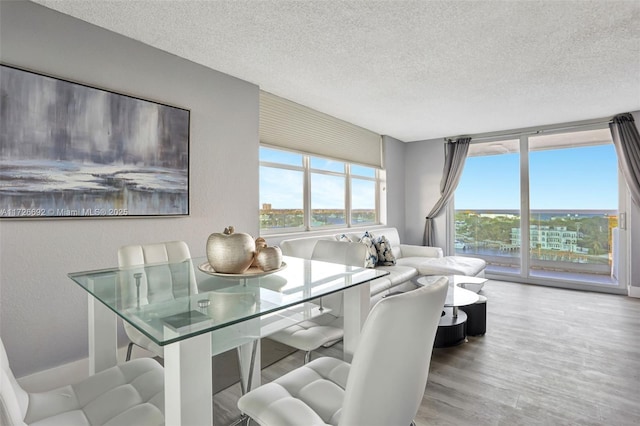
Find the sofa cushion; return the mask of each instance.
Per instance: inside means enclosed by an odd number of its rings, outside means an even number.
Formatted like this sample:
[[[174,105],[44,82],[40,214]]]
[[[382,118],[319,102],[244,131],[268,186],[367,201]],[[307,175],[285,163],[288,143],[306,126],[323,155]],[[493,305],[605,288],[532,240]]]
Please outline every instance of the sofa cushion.
[[[377,264],[383,266],[391,266],[396,264],[396,258],[392,251],[391,245],[388,239],[383,235],[375,238],[374,243],[376,250],[377,250],[378,260]]]
[[[460,256],[447,256],[442,258],[437,258],[425,259],[417,266],[418,270],[421,275],[455,275],[476,276],[484,271],[486,263],[483,259]]]
[[[396,257],[417,257],[422,258],[426,257],[433,258],[444,257],[443,250],[439,247],[423,246],[400,244],[399,249],[401,255],[396,255]]]
[[[367,230],[360,240],[360,243],[365,245],[368,250],[368,255],[365,261],[365,267],[370,268],[374,268],[377,264],[378,260],[378,256],[376,248],[374,244],[374,237]]]
[[[389,276],[384,276],[376,279],[370,282],[370,292],[371,296],[381,293],[385,292],[392,287],[391,281]]]
[[[385,236],[388,241],[391,248],[393,254],[396,259],[401,256],[401,249],[400,238],[398,232],[396,228],[376,228],[369,232],[371,234],[375,237]],[[336,238],[341,235],[345,235],[352,240],[350,241],[357,242],[361,241],[362,234],[354,233],[348,233],[346,234],[340,234],[336,235]]]
[[[418,269],[420,265],[430,258],[420,257],[402,257],[397,259],[396,260],[396,264],[399,265],[403,266],[412,267],[416,269]]]
[[[418,275],[418,271],[413,267],[409,266],[397,265],[391,266],[378,266],[377,269],[385,270],[391,272],[387,277],[390,281],[391,286],[394,286],[409,280]]]
[[[352,242],[352,240],[348,235],[344,234],[341,234],[336,236],[336,240],[342,242]]]

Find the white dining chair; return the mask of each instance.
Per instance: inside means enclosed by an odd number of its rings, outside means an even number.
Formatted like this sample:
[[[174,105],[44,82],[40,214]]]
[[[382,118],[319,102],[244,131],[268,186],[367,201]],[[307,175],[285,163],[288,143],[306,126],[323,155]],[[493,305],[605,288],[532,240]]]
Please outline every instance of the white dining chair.
[[[243,413],[263,426],[310,425],[365,425],[370,426],[411,425],[424,395],[435,336],[445,300],[449,280],[444,276],[433,284],[408,292],[384,298],[373,307],[363,327],[361,337],[351,364],[334,358],[326,357],[316,359],[265,385],[261,386],[241,397],[238,402],[238,407]]]
[[[120,267],[128,267],[127,272],[128,276],[120,282],[120,289],[124,301],[129,304],[138,303],[142,305],[152,302],[158,302],[197,293],[198,291],[189,249],[186,243],[182,241],[172,241],[151,244],[122,246],[118,251],[118,263]],[[156,356],[164,358],[164,349],[158,345],[131,325],[123,321],[124,329],[130,341],[127,351],[126,360],[131,359],[132,347],[136,345],[151,352]],[[177,265],[160,265],[145,270],[144,265],[169,262]],[[186,274],[189,279],[184,279]],[[129,268],[139,266],[141,268]]]
[[[158,362],[149,358],[137,359],[105,370],[87,378],[81,382],[60,387],[46,392],[30,393],[21,387],[11,370],[3,342],[0,338],[0,425],[75,426],[101,425],[122,426],[164,425],[164,370]]]
[[[301,322],[269,335],[268,338],[305,352],[304,363],[310,362],[312,352],[322,346],[328,347],[341,340],[344,336],[343,323],[343,293],[332,294],[321,299],[322,307],[327,308],[327,312],[315,318]],[[364,244],[326,240],[319,240],[314,247],[311,258],[313,260],[326,261],[343,265],[364,266],[368,250]]]
[[[128,276],[121,284],[121,293],[126,296],[126,303],[137,303],[144,304],[162,301],[198,293],[198,288],[189,248],[183,240],[139,245],[130,245],[122,247],[118,250],[118,262],[120,267],[127,267]],[[208,314],[212,319],[230,309],[251,309],[246,304],[246,300],[252,300],[255,306],[254,294],[228,293],[216,291],[207,294],[211,302]],[[128,323],[123,321],[125,331],[130,340],[127,351],[126,360],[130,361],[133,344],[152,352],[157,357],[164,358],[164,349],[155,343]],[[250,340],[252,336],[245,336],[246,338],[238,343],[236,349],[240,370],[242,395],[251,387],[251,378],[253,374],[251,367],[243,369],[243,356],[240,344]],[[224,340],[231,349],[233,329],[226,329],[215,332],[219,338],[225,335]],[[255,356],[255,340],[250,363],[252,367]],[[256,340],[260,338],[259,333],[252,337]],[[143,268],[153,264],[159,264],[149,268]]]

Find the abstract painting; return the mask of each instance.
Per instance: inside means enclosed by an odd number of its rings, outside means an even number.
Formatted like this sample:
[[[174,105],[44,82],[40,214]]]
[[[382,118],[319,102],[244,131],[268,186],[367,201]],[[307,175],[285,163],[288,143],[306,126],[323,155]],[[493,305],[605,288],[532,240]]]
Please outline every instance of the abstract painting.
[[[189,142],[190,114],[188,110],[92,87],[5,65],[0,65],[0,218],[120,217],[143,216],[177,216],[189,214]]]

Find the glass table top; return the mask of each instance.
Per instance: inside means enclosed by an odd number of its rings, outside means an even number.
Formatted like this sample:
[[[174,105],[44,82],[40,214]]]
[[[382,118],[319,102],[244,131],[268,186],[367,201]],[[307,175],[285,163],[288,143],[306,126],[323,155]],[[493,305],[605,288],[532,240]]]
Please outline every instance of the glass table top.
[[[449,285],[444,306],[447,307],[457,307],[470,305],[475,303],[479,300],[479,296],[474,292],[460,286],[467,281],[466,278],[468,278],[470,282],[475,282],[480,279],[473,277],[468,277],[453,275],[447,276],[449,281]],[[418,285],[430,285],[437,281],[441,276],[424,276],[418,278],[416,281]],[[487,279],[482,279],[484,283]]]
[[[319,311],[317,306],[305,302],[350,288],[388,274],[382,270],[336,264],[285,256],[283,260],[286,266],[271,274],[256,276],[219,276],[202,271],[198,266],[207,262],[207,258],[197,258],[178,263],[163,263],[71,273],[67,274],[71,279],[123,319],[161,346],[204,333],[220,330],[258,318],[264,323],[266,319],[276,317],[287,317],[291,323],[307,318],[309,309]]]

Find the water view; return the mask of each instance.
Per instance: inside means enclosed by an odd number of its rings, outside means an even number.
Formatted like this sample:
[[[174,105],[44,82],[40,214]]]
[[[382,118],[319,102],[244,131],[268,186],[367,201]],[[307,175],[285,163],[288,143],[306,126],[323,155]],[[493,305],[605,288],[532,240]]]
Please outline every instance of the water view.
[[[615,233],[618,223],[617,210],[532,210],[530,215],[529,244],[530,263],[532,269],[584,272],[607,275],[611,273],[612,257],[612,249],[615,243]],[[491,265],[507,267],[519,267],[521,254],[522,240],[520,225],[520,213],[516,210],[456,210],[456,233],[455,248],[456,254],[482,257]]]

